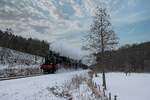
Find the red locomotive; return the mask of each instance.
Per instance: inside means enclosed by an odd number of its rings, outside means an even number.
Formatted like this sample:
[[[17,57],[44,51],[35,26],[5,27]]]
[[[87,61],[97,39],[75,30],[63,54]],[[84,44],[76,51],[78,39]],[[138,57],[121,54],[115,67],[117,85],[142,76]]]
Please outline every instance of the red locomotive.
[[[45,74],[46,72],[49,73],[54,73],[56,70],[56,65],[54,64],[42,64],[40,68],[42,69]]]
[[[50,55],[49,53],[49,55],[45,57],[45,63],[41,65],[40,69],[42,69],[44,73],[54,73],[56,71],[57,67],[56,57],[51,53]]]

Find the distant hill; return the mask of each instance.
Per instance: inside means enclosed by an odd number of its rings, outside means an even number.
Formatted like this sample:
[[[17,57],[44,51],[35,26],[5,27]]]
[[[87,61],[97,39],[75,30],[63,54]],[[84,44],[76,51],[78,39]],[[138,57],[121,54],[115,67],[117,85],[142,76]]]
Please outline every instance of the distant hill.
[[[14,35],[11,29],[6,29],[6,31],[4,31],[0,30],[0,46],[3,47],[9,48],[12,49],[23,52],[32,54],[34,55],[43,56],[43,57],[47,55],[49,50],[49,44],[47,42],[38,40],[36,39],[29,38],[27,39],[20,36]]]
[[[113,51],[109,51],[105,52],[105,60],[104,65],[106,70],[111,71],[124,71],[141,72],[150,72],[150,42],[144,42],[144,43],[129,45],[125,45],[121,47],[117,50]],[[100,69],[100,65],[97,65],[97,68]]]

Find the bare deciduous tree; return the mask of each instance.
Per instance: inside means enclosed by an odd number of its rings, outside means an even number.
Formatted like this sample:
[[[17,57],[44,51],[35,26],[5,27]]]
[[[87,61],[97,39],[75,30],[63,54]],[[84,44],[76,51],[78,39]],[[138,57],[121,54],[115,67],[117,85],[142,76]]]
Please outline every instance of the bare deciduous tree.
[[[118,42],[118,40],[114,31],[110,22],[110,16],[107,12],[107,9],[103,7],[97,7],[96,10],[93,22],[92,26],[91,24],[90,32],[87,36],[86,38],[87,42],[86,48],[91,50],[95,50],[93,51],[97,54],[95,55],[100,54],[101,58],[101,61],[103,61],[103,56],[105,51],[114,49],[115,46]]]

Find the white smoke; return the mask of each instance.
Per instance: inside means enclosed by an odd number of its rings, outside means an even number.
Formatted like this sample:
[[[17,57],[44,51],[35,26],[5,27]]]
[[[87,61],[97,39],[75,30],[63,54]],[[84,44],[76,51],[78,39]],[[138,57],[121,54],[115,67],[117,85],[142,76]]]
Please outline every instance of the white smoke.
[[[88,52],[84,51],[79,48],[74,47],[73,45],[68,43],[64,41],[56,41],[58,42],[54,42],[50,45],[50,49],[58,53],[63,56],[70,57],[70,58],[78,60],[82,60],[84,56],[88,54]]]

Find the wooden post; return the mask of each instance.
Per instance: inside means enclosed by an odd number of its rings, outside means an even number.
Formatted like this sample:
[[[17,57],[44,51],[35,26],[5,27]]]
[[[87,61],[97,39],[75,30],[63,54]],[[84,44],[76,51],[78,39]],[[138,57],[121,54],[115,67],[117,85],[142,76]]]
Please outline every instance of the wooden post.
[[[97,85],[95,81],[95,88],[97,88]]]
[[[100,91],[100,85],[98,85],[99,91],[100,93],[101,89]]]
[[[111,100],[111,93],[109,93],[109,100]]]
[[[102,74],[103,82],[102,86],[103,86],[105,90],[107,89],[106,86],[106,80],[105,76],[105,72],[104,69]]]
[[[97,72],[95,72],[95,77],[98,77]]]
[[[114,100],[117,100],[117,95],[115,95],[114,98]]]
[[[103,93],[105,98],[105,89],[103,87]]]

